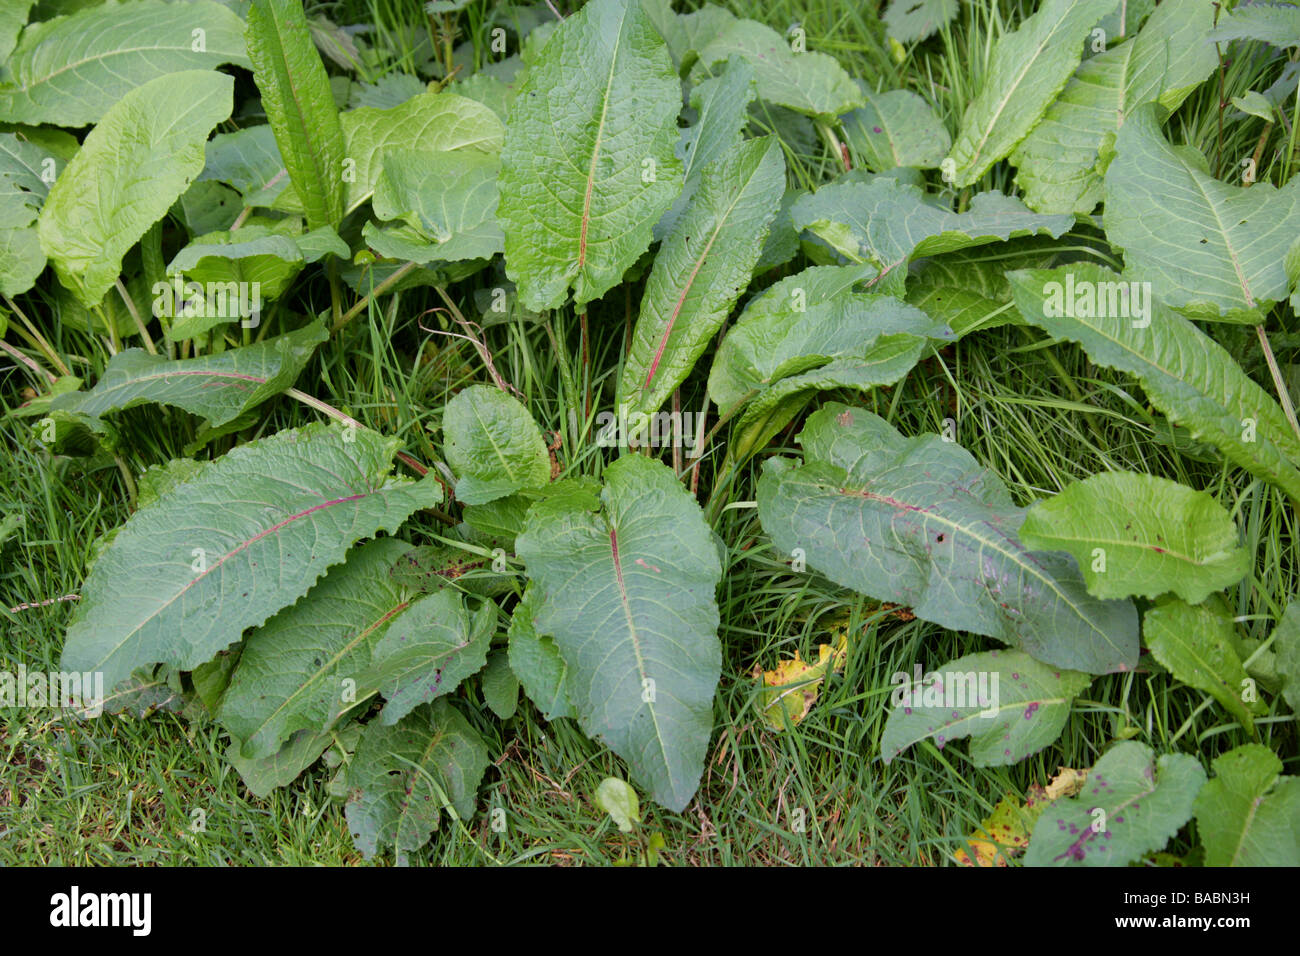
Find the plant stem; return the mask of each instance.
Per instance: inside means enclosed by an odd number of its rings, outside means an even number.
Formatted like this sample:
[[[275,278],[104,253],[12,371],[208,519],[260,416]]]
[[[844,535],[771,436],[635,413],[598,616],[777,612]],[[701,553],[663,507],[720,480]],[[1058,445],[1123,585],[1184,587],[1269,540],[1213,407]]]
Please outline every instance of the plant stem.
[[[418,266],[413,262],[407,262],[381,283],[346,312],[338,318],[332,328],[332,332],[336,333],[345,326],[371,302],[376,299]]]

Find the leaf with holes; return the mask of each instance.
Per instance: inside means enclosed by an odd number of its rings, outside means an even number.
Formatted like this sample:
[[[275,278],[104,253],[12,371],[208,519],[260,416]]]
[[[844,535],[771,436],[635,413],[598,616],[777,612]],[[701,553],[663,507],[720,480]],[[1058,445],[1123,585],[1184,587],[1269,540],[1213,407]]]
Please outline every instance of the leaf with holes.
[[[940,750],[958,738],[971,736],[970,755],[975,766],[996,766],[1014,763],[1043,749],[1057,739],[1070,714],[1072,700],[1092,683],[1088,674],[1053,668],[1017,651],[996,651],[969,655],[947,663],[915,682],[908,680],[893,691],[893,705],[880,742],[881,757],[886,764],[923,739],[932,738]]]
[[[838,583],[874,598],[910,607],[917,617],[951,628],[992,636],[1052,665],[1093,673],[1131,670],[1138,660],[1137,614],[1129,601],[1103,601],[1088,594],[1075,560],[1064,554],[1031,552],[1016,537],[1025,512],[1014,506],[999,477],[979,465],[964,449],[933,434],[907,439],[880,418],[863,410],[830,404],[812,415],[799,438],[806,458],[802,466],[784,458],[767,459],[758,490],[758,514],[763,527],[782,554],[803,548],[808,565]]]
[[[398,443],[367,430],[315,425],[241,445],[132,515],[91,569],[69,628],[63,655],[64,670],[103,670],[106,688],[126,679],[137,668],[159,661],[179,669],[192,669],[239,640],[246,628],[261,625],[268,617],[301,597],[329,567],[340,562],[354,542],[379,530],[392,531],[414,511],[440,503],[441,487],[430,477],[417,483],[388,476]]]
[[[1241,580],[1251,566],[1248,554],[1238,544],[1238,531],[1229,513],[1210,495],[1160,477],[1129,472],[1105,472],[1067,486],[1060,494],[1031,506],[1020,532],[1021,541],[1035,550],[1069,552],[1077,559],[1091,594],[1108,599],[1138,596],[1154,598],[1171,591],[1193,605]]]
[[[537,633],[552,636],[568,669],[566,691],[584,729],[607,742],[661,805],[680,813],[698,787],[713,722],[713,697],[722,664],[715,591],[721,577],[718,553],[699,507],[665,464],[640,456],[625,456],[607,467],[601,498],[577,493],[538,502],[530,512],[527,530],[515,542],[536,590],[533,620]]]
[[[1092,767],[1083,791],[1075,797],[1055,801],[1036,822],[1025,859],[1025,866],[1125,866],[1147,853],[1162,849],[1192,815],[1193,804],[1207,776],[1196,758],[1183,754],[1166,754],[1157,759],[1150,748],[1133,740],[1117,743]]]
[[[572,287],[577,308],[609,291],[649,246],[653,228],[682,186],[681,165],[673,153],[682,93],[663,40],[636,0],[595,0],[559,24],[528,73],[511,109],[501,160],[499,220],[504,231],[506,272],[518,285],[522,302],[535,311],[560,307]]]

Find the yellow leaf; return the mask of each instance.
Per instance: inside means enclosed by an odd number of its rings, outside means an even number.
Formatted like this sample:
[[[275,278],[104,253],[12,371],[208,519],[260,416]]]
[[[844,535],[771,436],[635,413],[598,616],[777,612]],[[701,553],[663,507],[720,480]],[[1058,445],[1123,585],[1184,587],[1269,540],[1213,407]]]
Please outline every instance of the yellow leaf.
[[[847,629],[833,628],[831,633],[839,635],[834,645],[823,643],[818,646],[818,660],[815,664],[803,661],[797,649],[792,659],[779,662],[775,669],[762,672],[759,682],[764,689],[761,695],[762,714],[766,723],[774,729],[781,730],[786,726],[781,712],[788,716],[791,724],[796,724],[809,712],[818,695],[820,685],[831,671],[839,672],[843,670],[848,650]]]
[[[1060,767],[1057,775],[1045,786],[1030,785],[1023,807],[1014,796],[1008,794],[995,806],[994,810],[967,839],[968,849],[956,851],[956,861],[963,866],[985,867],[1008,866],[1007,860],[1026,849],[1035,822],[1047,806],[1057,799],[1074,795],[1082,789],[1089,771]]]

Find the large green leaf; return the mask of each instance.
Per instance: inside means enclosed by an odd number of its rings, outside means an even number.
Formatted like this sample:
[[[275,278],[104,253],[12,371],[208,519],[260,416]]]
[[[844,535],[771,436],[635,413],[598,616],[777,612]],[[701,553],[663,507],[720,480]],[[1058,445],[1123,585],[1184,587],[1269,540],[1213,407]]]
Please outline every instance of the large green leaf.
[[[776,457],[765,462],[757,493],[759,520],[782,555],[800,548],[808,566],[868,596],[910,607],[917,617],[947,627],[996,637],[1046,663],[1091,673],[1131,670],[1138,661],[1137,613],[1129,601],[1103,601],[1088,594],[1075,561],[1066,554],[1031,552],[1015,536],[1025,512],[1013,505],[1001,481],[959,446],[932,435],[906,439],[880,417],[861,409],[830,404],[812,415],[800,436],[806,463]]]
[[[1247,187],[1231,185],[1209,176],[1203,155],[1189,147],[1173,147],[1162,137],[1157,104],[1146,104],[1128,116],[1115,141],[1116,155],[1105,174],[1106,230],[1110,243],[1123,251],[1128,274],[1152,282],[1160,298],[1177,310],[1198,319],[1259,323],[1266,307],[1288,296],[1291,288],[1283,260],[1296,239],[1300,212],[1300,178],[1294,178],[1279,190],[1265,181]]]
[[[1025,866],[1124,866],[1147,853],[1162,849],[1192,815],[1194,801],[1205,780],[1205,773],[1196,758],[1183,754],[1166,754],[1157,760],[1151,749],[1135,740],[1117,743],[1090,770],[1084,791],[1077,796],[1055,800],[1036,822],[1025,859]]]
[[[1171,591],[1193,605],[1242,579],[1250,567],[1250,557],[1238,544],[1238,532],[1230,515],[1212,496],[1164,478],[1129,472],[1105,472],[1072,484],[1055,497],[1036,503],[1029,511],[1020,530],[1021,541],[1037,550],[1070,552],[1078,562],[1091,593],[1103,598],[1156,597]]]
[[[375,648],[373,665],[376,682],[387,702],[380,716],[381,723],[394,724],[418,706],[455,691],[462,681],[484,667],[496,620],[496,606],[488,600],[472,613],[467,609],[464,596],[458,590],[446,588],[422,598],[389,627]]]
[[[910,682],[894,691],[895,705],[889,716],[879,746],[885,764],[922,739],[933,738],[939,750],[956,739],[971,736],[970,755],[975,766],[996,766],[1014,763],[1043,749],[1057,739],[1070,713],[1072,700],[1092,682],[1088,674],[1053,668],[1017,651],[993,651],[966,656],[944,664],[918,684]]]
[[[443,419],[446,459],[457,477],[456,497],[465,504],[483,504],[524,489],[540,487],[550,480],[549,455],[542,435],[531,415],[520,402],[504,392],[491,386],[472,385],[458,393],[446,406]]]
[[[265,798],[276,789],[290,784],[308,768],[317,761],[333,741],[331,735],[302,730],[293,734],[277,752],[263,758],[248,758],[241,755],[239,742],[234,739],[225,752],[226,758],[236,770],[247,787],[256,797]]]
[[[779,281],[752,300],[718,348],[709,377],[709,393],[725,416],[737,415],[732,439],[738,456],[758,450],[795,416],[814,392],[832,388],[852,388],[863,391],[900,380],[922,356],[927,340],[950,341],[953,334],[944,324],[891,296],[856,293],[852,287],[872,268],[859,266],[815,266]]]
[[[530,512],[527,530],[515,542],[536,590],[534,624],[538,634],[552,635],[567,667],[567,695],[587,732],[606,741],[659,803],[680,813],[698,787],[713,721],[713,697],[722,664],[715,590],[722,574],[713,537],[698,506],[666,465],[634,454],[609,465],[601,498],[577,493],[538,502]]]
[[[650,244],[653,227],[672,202],[682,184],[681,165],[673,153],[682,93],[663,41],[636,0],[594,0],[560,24],[532,67],[511,109],[501,161],[499,220],[504,230],[507,273],[517,283],[523,303],[535,311],[560,307],[572,286],[578,308],[614,287]]]
[[[1040,247],[1038,239],[1021,239],[1005,244],[952,253],[928,259],[908,275],[906,301],[938,320],[944,321],[958,338],[977,331],[1009,324],[1025,324],[1012,300],[1010,284],[1006,278],[1007,269],[1043,267],[1053,259],[1052,250]]]
[[[490,761],[483,741],[463,716],[446,701],[418,708],[394,727],[373,721],[364,728],[357,749],[344,772],[343,781],[348,797],[344,812],[356,846],[369,859],[385,846],[394,846],[397,863],[404,864],[409,853],[425,845],[446,809],[462,820],[473,815],[477,788]]]
[[[226,183],[242,195],[249,206],[270,206],[285,188],[291,188],[272,125],[264,124],[213,136],[206,145],[206,160],[204,169],[198,180]]]
[[[385,220],[400,220],[430,247],[428,261],[451,261],[491,257],[504,249],[504,237],[497,220],[499,160],[494,155],[472,151],[420,151],[402,148],[389,148],[384,155],[382,171],[374,191],[373,205],[376,216]]]
[[[1008,273],[1016,306],[1025,320],[1054,336],[1080,344],[1094,363],[1137,376],[1152,403],[1174,423],[1187,426],[1192,438],[1216,445],[1231,461],[1286,491],[1294,499],[1300,502],[1300,443],[1278,404],[1239,368],[1230,353],[1189,321],[1153,299],[1147,324],[1119,314],[1095,316],[1096,309],[1076,310],[1063,300],[1065,315],[1053,302],[1067,285],[1096,290],[1098,300],[1106,288],[1115,288],[1121,277],[1098,266],[1080,263],[1053,270],[1024,270]]]
[[[1021,236],[1045,234],[1057,239],[1073,225],[1073,215],[1041,215],[1028,210],[1018,199],[993,191],[977,193],[965,213],[955,213],[931,201],[921,189],[886,176],[867,181],[830,184],[796,201],[793,211],[795,228],[810,230],[851,261],[875,265],[881,279],[890,276],[889,290],[901,293],[907,264],[911,258],[943,253]]]
[[[1281,619],[1277,622],[1272,636],[1273,648],[1277,662],[1277,672],[1282,681],[1282,694],[1294,713],[1300,720],[1300,602],[1293,599],[1287,606]]]
[[[883,16],[889,36],[900,43],[913,43],[927,38],[935,33],[957,15],[959,7],[958,0],[891,0]]]
[[[389,571],[410,546],[396,538],[380,538],[352,550],[343,564],[334,566],[300,601],[275,615],[245,641],[238,664],[222,702],[218,719],[242,744],[241,755],[252,760],[274,755],[296,730],[322,734],[379,691],[378,682],[369,677],[376,647],[393,622],[411,606],[409,595],[391,581]]]
[[[1253,729],[1253,716],[1268,713],[1262,700],[1243,700],[1245,688],[1253,686],[1233,645],[1234,627],[1232,620],[1210,605],[1193,606],[1175,598],[1167,598],[1148,610],[1143,618],[1143,639],[1153,656],[1181,682],[1210,694],[1230,713],[1245,726]]]
[[[523,598],[514,609],[508,631],[508,657],[511,670],[518,678],[525,692],[548,721],[574,715],[565,690],[568,669],[552,637],[537,634],[533,621],[538,590],[529,585]]]
[[[658,241],[668,234],[691,202],[703,179],[705,169],[739,144],[750,121],[749,107],[756,95],[753,68],[742,58],[733,55],[722,74],[705,80],[692,89],[690,102],[698,117],[694,125],[682,130],[675,152],[684,165],[684,186],[668,211],[656,225],[654,235]]]
[[[345,139],[324,67],[313,43],[301,0],[254,0],[248,14],[246,37],[256,83],[282,159],[311,229],[338,225],[344,214]]]
[[[884,171],[899,167],[935,168],[939,166],[951,146],[951,137],[932,107],[918,95],[908,90],[892,90],[876,94],[863,84],[862,88],[866,105],[847,114],[843,120],[845,139],[858,162],[875,171]]]
[[[217,72],[195,70],[165,75],[130,90],[107,112],[51,188],[39,221],[40,244],[63,282],[87,308],[98,305],[120,274],[123,256],[170,207],[204,166],[204,143],[214,126],[229,117],[233,106],[233,78]]]
[[[1284,48],[1300,46],[1300,6],[1290,2],[1269,3],[1258,0],[1248,0],[1237,5],[1231,12],[1222,13],[1209,39],[1214,42],[1223,42],[1242,39],[1259,40]]]
[[[62,662],[66,670],[103,670],[106,687],[115,685],[143,665],[161,661],[180,669],[193,669],[241,638],[243,632],[296,600],[359,539],[381,530],[392,531],[415,510],[441,501],[440,486],[431,478],[416,483],[387,476],[398,444],[367,430],[315,425],[241,445],[131,516],[91,569],[68,631]]]
[[[728,316],[751,275],[785,189],[785,169],[780,143],[774,136],[739,143],[704,170],[699,189],[660,248],[644,294],[618,390],[618,405],[632,413],[653,414],[683,381]]]
[[[755,71],[758,96],[766,101],[827,122],[863,103],[862,93],[849,75],[833,57],[821,52],[794,52],[792,44],[770,27],[749,19],[739,19],[729,23],[699,50],[699,59],[692,76],[697,83],[716,64],[738,56],[748,61]]]
[[[96,431],[102,415],[142,404],[157,403],[178,407],[204,418],[209,428],[224,425],[267,399],[291,387],[317,346],[328,337],[320,323],[314,322],[304,328],[254,344],[192,359],[172,360],[137,349],[124,350],[112,358],[96,386],[89,391],[67,393],[57,396],[50,405],[51,412],[73,415]]]
[[[996,162],[1009,154],[1029,133],[1061,91],[1081,61],[1084,43],[1092,27],[1115,7],[1118,0],[1045,0],[1034,14],[1023,21],[1016,31],[1002,35],[997,41],[980,92],[967,107],[949,157],[957,187],[971,186]]]
[[[36,0],[9,0],[0,10],[0,62],[7,61],[16,44],[18,36],[27,22],[28,16],[31,8]]]
[[[389,150],[397,148],[426,153],[453,153],[443,159],[442,169],[446,172],[455,161],[474,162],[478,153],[495,155],[502,147],[504,132],[501,122],[489,108],[473,100],[448,92],[426,92],[390,109],[363,107],[345,112],[341,118],[349,159],[356,163],[346,182],[346,208],[349,213],[371,196],[379,180]]]
[[[1295,824],[1300,818],[1300,777],[1280,775],[1284,765],[1276,754],[1261,744],[1246,744],[1220,756],[1213,761],[1215,777],[1204,785],[1195,802],[1198,833],[1205,846],[1205,865],[1210,867],[1231,866],[1300,867],[1300,829]]]
[[[1156,101],[1170,109],[1177,107],[1191,91],[1209,76],[1218,62],[1214,46],[1205,39],[1216,13],[1213,5],[1198,0],[1164,0],[1135,38],[1087,59],[1043,117],[1009,157],[1018,170],[1017,181],[1029,206],[1039,212],[1090,213],[1102,199],[1103,183],[1098,156],[1106,139],[1118,131],[1125,117],[1143,102]]]
[[[176,2],[138,0],[130,3],[103,5],[27,27],[8,62],[4,80],[0,85],[0,120],[32,124],[53,123],[64,126],[81,126],[98,121],[131,90],[171,73],[215,68],[226,62],[248,67],[241,19],[223,5],[207,0]],[[130,167],[124,159],[122,170]]]
[[[12,296],[29,290],[45,267],[46,258],[41,248],[36,222],[38,214],[49,192],[50,184],[64,167],[65,162],[47,149],[14,133],[0,133],[0,294]]]

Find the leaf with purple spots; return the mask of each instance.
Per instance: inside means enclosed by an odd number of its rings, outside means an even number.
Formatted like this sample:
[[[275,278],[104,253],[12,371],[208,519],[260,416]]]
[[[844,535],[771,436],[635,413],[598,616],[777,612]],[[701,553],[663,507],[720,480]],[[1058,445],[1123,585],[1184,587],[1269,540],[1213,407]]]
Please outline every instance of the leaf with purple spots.
[[[1077,671],[1061,670],[1039,663],[1020,651],[968,655],[943,665],[932,675],[925,675],[920,687],[912,680],[894,690],[895,708],[888,719],[881,742],[881,753],[886,764],[916,742],[932,737],[940,748],[955,739],[971,736],[970,757],[978,767],[1012,764],[1046,747],[1058,737],[1070,712],[1071,700],[1088,686],[1092,678]]]
[[[1151,748],[1133,740],[1116,744],[1093,766],[1083,790],[1075,797],[1058,801],[1037,820],[1025,859],[1025,866],[1124,866],[1146,854],[1163,848],[1192,815],[1193,804],[1207,777],[1198,760],[1185,754],[1166,754],[1157,760]]]
[[[910,607],[917,617],[946,627],[994,637],[1056,667],[1101,674],[1132,669],[1138,661],[1137,613],[1130,600],[1103,600],[1089,594],[1074,557],[1058,552],[1031,552],[1017,537],[1025,512],[1015,506],[1000,478],[962,448],[934,434],[907,438],[878,416],[861,409],[831,403],[811,416],[799,438],[806,458],[802,466],[786,458],[768,458],[757,492],[758,517],[780,552],[802,549],[810,566],[839,584],[877,599]]]
[[[951,136],[929,103],[914,92],[899,89],[876,94],[859,81],[867,105],[848,113],[843,120],[845,138],[859,166],[880,172],[898,167],[937,168],[951,147]]]

